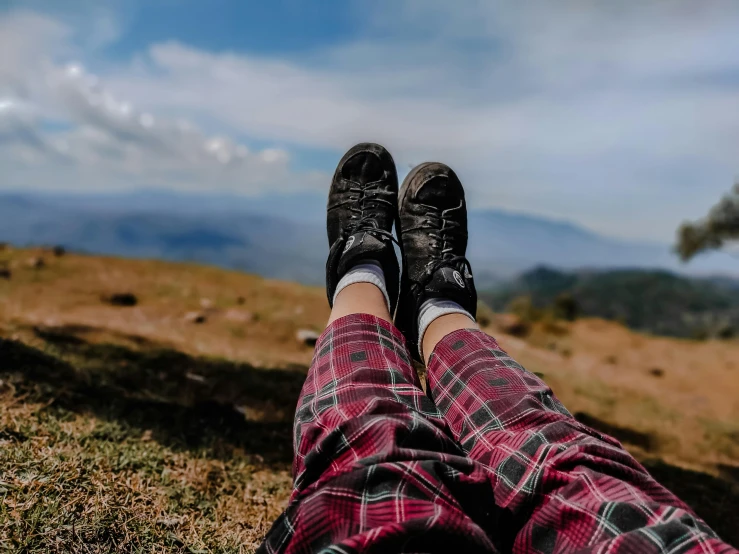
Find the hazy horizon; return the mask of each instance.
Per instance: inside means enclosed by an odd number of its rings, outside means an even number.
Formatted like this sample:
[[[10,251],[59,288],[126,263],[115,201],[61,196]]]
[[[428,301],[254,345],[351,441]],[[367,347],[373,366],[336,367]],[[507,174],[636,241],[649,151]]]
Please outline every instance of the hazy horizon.
[[[202,262],[312,284],[322,283],[327,247],[325,228],[325,194],[316,192],[262,194],[251,197],[233,194],[144,189],[122,192],[88,193],[0,192],[0,239],[19,245],[61,244],[70,249],[102,254]],[[662,269],[697,276],[739,276],[736,259],[725,252],[708,252],[685,264],[681,264],[670,243],[619,239],[595,232],[574,222],[495,208],[471,208],[469,255],[481,286],[485,286],[540,265],[565,270],[598,269]]]

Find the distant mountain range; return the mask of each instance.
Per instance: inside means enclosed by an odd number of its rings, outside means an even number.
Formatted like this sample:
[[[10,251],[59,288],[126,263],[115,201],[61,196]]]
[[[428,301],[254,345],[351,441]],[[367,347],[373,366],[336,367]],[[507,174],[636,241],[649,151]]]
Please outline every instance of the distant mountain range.
[[[202,262],[310,284],[322,283],[328,246],[323,222],[325,201],[322,195],[311,193],[288,196],[263,196],[255,198],[233,195],[188,194],[162,191],[112,194],[0,193],[0,240],[19,245],[42,244],[61,244],[70,249],[129,257],[144,257]],[[585,268],[656,268],[712,274],[738,274],[739,264],[736,260],[721,254],[711,254],[686,267],[681,266],[668,245],[622,241],[605,237],[569,223],[498,210],[483,210],[470,212],[470,241],[469,254],[479,286],[488,287],[539,264],[566,269]]]

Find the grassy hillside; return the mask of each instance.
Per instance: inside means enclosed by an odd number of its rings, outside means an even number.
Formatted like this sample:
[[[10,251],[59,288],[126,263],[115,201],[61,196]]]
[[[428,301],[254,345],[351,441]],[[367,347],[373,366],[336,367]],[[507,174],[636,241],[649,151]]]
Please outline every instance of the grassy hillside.
[[[285,504],[290,492],[291,425],[295,404],[313,352],[294,338],[299,329],[321,330],[328,314],[324,291],[206,267],[69,255],[56,257],[46,251],[0,251],[12,274],[0,283],[0,551],[21,552],[252,552]],[[602,320],[582,320],[553,329],[538,325],[525,341],[502,332],[504,321],[493,317],[489,331],[530,370],[540,373],[577,417],[621,439],[654,475],[690,503],[725,538],[739,545],[735,519],[739,502],[739,344],[714,341],[696,342],[644,337]],[[121,292],[136,295],[135,306],[111,305],[110,297]]]
[[[516,297],[529,296],[536,307],[545,308],[552,305],[560,294],[568,294],[574,299],[582,315],[622,322],[633,329],[661,335],[696,338],[711,336],[728,336],[739,334],[739,286],[736,281],[716,279],[692,279],[664,271],[630,270],[598,271],[571,273],[540,267],[481,295],[490,305],[502,310]]]

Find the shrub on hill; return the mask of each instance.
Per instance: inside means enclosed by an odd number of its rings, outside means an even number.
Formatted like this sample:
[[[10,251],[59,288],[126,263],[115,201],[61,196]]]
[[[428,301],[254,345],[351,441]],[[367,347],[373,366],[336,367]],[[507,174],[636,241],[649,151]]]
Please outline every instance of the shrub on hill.
[[[690,338],[727,338],[735,335],[739,327],[739,293],[734,282],[724,280],[694,279],[673,274],[665,271],[635,270],[596,271],[572,273],[539,267],[520,276],[516,279],[492,290],[481,292],[481,298],[496,310],[509,309],[521,317],[537,319],[537,312],[551,311],[559,319],[572,320],[581,315],[619,321],[631,328],[656,334]]]

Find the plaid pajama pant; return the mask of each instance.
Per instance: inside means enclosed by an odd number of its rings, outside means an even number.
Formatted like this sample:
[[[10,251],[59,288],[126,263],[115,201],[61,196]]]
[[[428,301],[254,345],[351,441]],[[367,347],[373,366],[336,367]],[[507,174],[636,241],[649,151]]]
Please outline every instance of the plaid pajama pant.
[[[429,397],[423,392],[402,335],[391,323],[361,313],[343,318],[328,327],[317,343],[313,362],[299,400],[294,427],[294,489],[287,509],[274,524],[259,550],[266,553],[443,552],[477,552],[720,553],[739,552],[726,544],[680,500],[660,485],[614,440],[576,421],[555,397],[544,382],[511,359],[492,338],[477,330],[457,330],[437,344],[428,366]]]

